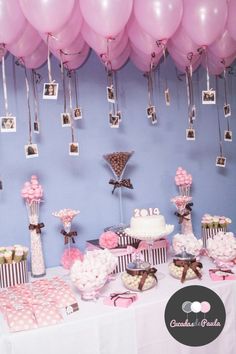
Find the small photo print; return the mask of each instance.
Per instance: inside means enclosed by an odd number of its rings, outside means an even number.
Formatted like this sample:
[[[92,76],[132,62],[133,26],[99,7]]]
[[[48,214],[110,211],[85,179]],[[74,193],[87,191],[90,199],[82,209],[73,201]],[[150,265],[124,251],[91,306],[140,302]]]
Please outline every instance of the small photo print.
[[[39,129],[39,122],[34,121],[33,124],[33,129],[34,133],[39,134],[40,130]]]
[[[225,168],[226,166],[226,158],[222,156],[217,156],[216,161],[216,166]]]
[[[121,111],[117,111],[116,115],[119,117],[119,124],[122,120],[122,118]]]
[[[107,98],[108,102],[115,103],[115,97],[113,85],[109,86],[107,86]]]
[[[117,115],[113,115],[111,112],[109,115],[109,119],[110,127],[113,128],[119,128],[119,116]]]
[[[8,117],[4,116],[6,117],[0,117],[1,127],[1,132],[9,133],[12,132],[16,132],[16,117]]]
[[[69,155],[74,156],[78,156],[79,154],[79,144],[74,142],[72,143],[70,143],[69,146]]]
[[[225,104],[223,110],[224,108],[224,116],[227,117],[231,116],[231,109],[230,104]]]
[[[82,111],[81,107],[76,107],[74,110],[74,120],[77,120],[82,119]]]
[[[152,116],[156,111],[155,106],[149,106],[146,111],[147,113],[148,118],[152,118]]]
[[[68,113],[61,113],[61,121],[62,127],[70,127],[71,125],[71,121],[70,114]]]
[[[170,96],[169,89],[167,88],[164,93],[165,97],[166,106],[170,106]]]
[[[196,105],[192,106],[191,113],[191,119],[194,120],[195,120],[196,116],[196,106],[194,106]]]
[[[195,129],[186,129],[186,140],[195,140]]]
[[[203,90],[202,93],[202,104],[216,104],[216,91],[212,90]]]
[[[152,124],[154,125],[157,124],[157,117],[155,112],[153,113],[152,114],[152,115],[150,119]]]
[[[43,99],[57,99],[58,95],[58,85],[59,87],[58,83],[44,83],[43,95]]]
[[[224,141],[232,142],[232,131],[224,131]]]
[[[28,144],[30,145],[25,145],[25,154],[26,158],[32,158],[40,156],[38,154],[38,149],[37,144]]]

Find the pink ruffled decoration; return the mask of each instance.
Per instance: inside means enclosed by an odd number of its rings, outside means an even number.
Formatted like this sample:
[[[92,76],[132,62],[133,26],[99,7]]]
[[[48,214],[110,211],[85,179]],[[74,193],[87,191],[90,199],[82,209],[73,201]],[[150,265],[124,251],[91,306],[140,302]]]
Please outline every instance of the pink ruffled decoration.
[[[70,269],[75,261],[79,259],[80,260],[82,261],[83,259],[83,253],[77,248],[74,247],[69,249],[69,248],[65,250],[61,258],[61,265],[66,269]]]
[[[99,239],[99,244],[102,248],[113,249],[111,248],[116,248],[118,245],[118,239],[119,239],[117,234],[111,231],[107,231],[107,232],[102,233]]]

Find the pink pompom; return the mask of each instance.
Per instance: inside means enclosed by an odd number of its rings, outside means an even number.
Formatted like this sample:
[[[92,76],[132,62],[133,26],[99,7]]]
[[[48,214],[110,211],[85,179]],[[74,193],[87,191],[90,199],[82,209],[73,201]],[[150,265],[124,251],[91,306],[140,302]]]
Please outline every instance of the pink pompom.
[[[111,231],[107,231],[107,232],[102,233],[99,239],[99,244],[102,248],[106,248],[110,249],[115,248],[118,246],[118,240],[119,238],[117,234]]]
[[[83,259],[83,253],[77,248],[73,247],[69,249],[67,249],[65,250],[61,258],[61,265],[66,269],[70,269],[75,261],[79,259],[80,260],[82,261]]]

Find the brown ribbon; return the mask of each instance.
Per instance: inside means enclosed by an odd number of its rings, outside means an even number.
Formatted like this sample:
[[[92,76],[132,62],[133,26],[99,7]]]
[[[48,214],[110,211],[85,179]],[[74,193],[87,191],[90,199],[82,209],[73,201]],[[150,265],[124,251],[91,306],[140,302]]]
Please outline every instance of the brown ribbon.
[[[215,273],[219,271],[227,274],[233,274],[235,273],[231,271],[233,270],[229,270],[223,269],[225,270],[219,269],[209,269],[209,272]],[[222,275],[223,280],[225,280],[227,276],[228,275]]]
[[[180,212],[175,212],[175,215],[179,218],[179,222],[177,223],[182,224],[184,220],[190,220],[190,219],[186,217],[191,213],[188,211],[182,214],[178,213]]]
[[[77,236],[77,232],[75,231],[66,232],[63,228],[61,231],[61,233],[64,237],[64,244],[68,244],[70,239],[71,239],[74,244],[75,242],[74,236]]]
[[[202,268],[202,263],[196,261],[196,259],[195,259],[191,261],[179,260],[174,260],[174,264],[178,267],[183,267],[183,270],[181,280],[182,284],[185,280],[188,269],[192,269],[199,279],[201,279],[202,275],[201,274],[198,270],[197,267]]]
[[[113,300],[114,298],[114,304],[115,308],[117,305],[116,303],[118,299],[127,299],[132,301],[133,303],[134,299],[134,296],[132,296],[137,294],[133,293],[132,293],[128,291],[127,292],[119,293],[114,293],[110,294],[110,299]],[[129,295],[127,296],[122,296],[124,295]]]
[[[36,230],[37,235],[38,234],[41,234],[41,228],[43,228],[45,226],[44,223],[39,223],[37,224],[29,224],[29,230]]]
[[[133,189],[133,186],[130,179],[124,179],[120,181],[116,181],[113,179],[112,178],[109,182],[109,184],[113,185],[114,187],[113,186],[112,194],[113,194],[116,188],[124,187],[126,188]]]
[[[139,283],[138,289],[141,291],[142,291],[142,289],[149,274],[150,275],[157,281],[158,281],[156,276],[155,275],[156,271],[157,273],[157,269],[153,267],[146,270],[136,270],[138,271],[126,269],[126,272],[131,275],[133,276],[138,275],[142,275],[142,276]]]

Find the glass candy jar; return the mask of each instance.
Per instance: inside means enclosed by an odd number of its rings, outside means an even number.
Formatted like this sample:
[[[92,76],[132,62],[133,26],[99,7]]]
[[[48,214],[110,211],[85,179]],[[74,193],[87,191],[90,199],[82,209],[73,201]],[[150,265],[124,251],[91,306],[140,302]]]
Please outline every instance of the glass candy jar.
[[[147,262],[140,262],[136,263],[132,262],[133,263],[129,263],[126,267],[126,272],[124,272],[121,276],[122,281],[125,287],[130,290],[135,291],[142,291],[150,289],[154,287],[157,283],[157,278],[155,274],[157,272],[157,268],[151,267],[151,264]]]

